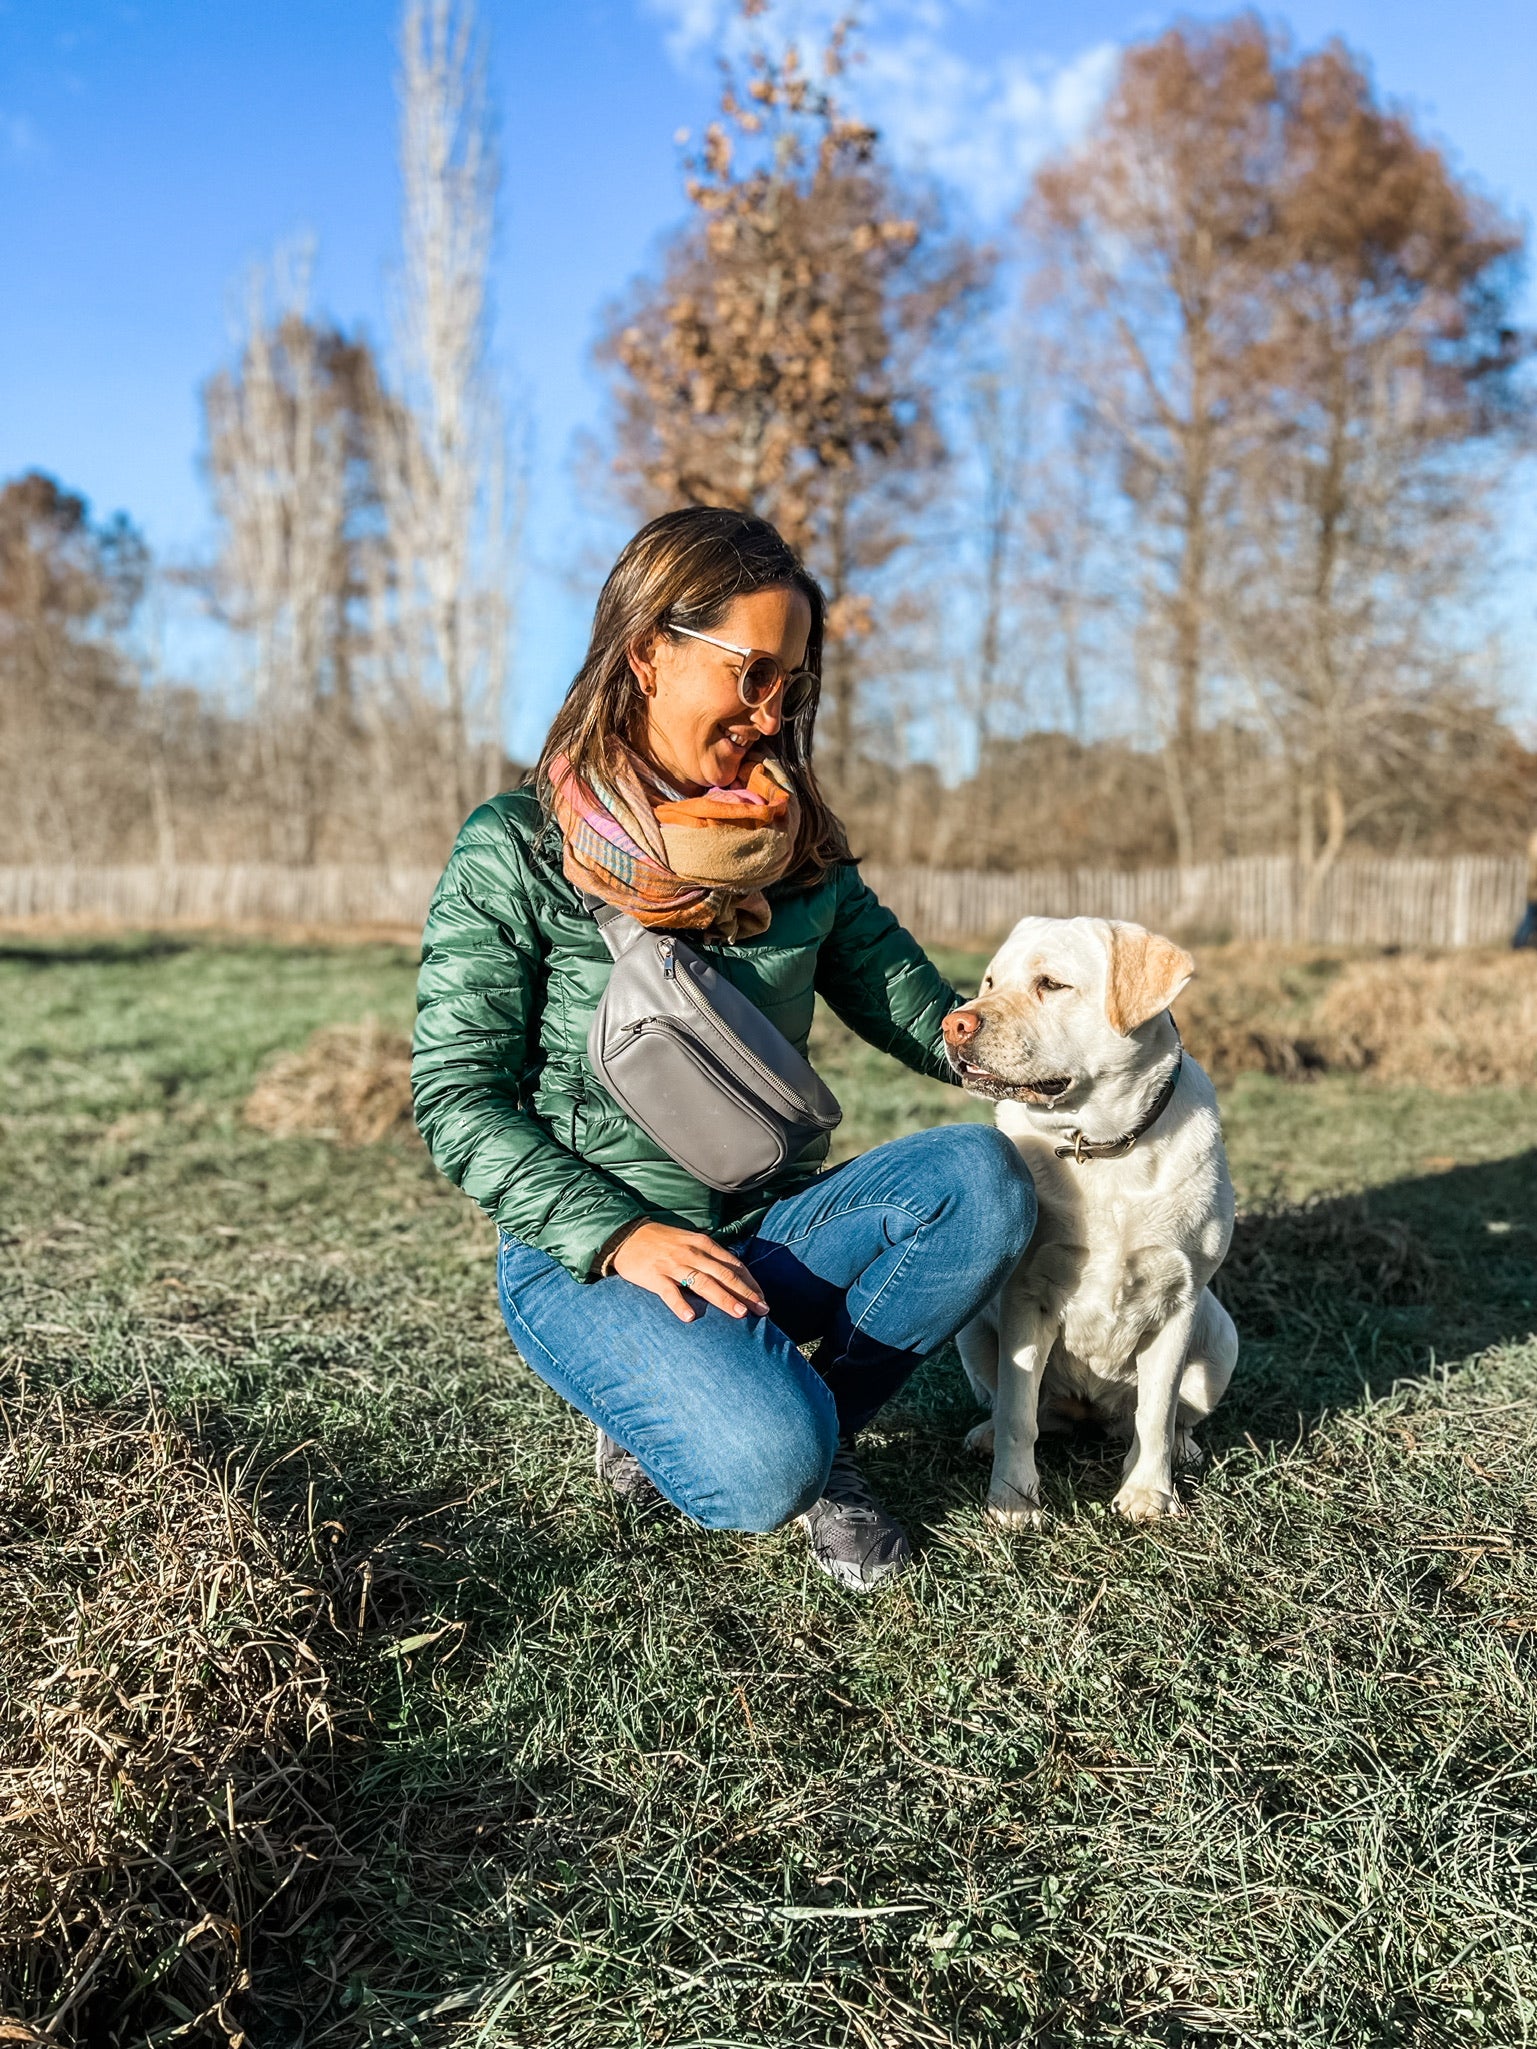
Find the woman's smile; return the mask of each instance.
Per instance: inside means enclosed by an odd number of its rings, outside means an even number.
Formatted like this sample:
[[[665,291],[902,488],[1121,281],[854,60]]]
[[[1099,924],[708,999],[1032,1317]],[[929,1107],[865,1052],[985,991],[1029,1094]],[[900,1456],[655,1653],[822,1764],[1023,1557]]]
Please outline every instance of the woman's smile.
[[[728,772],[715,777],[717,783],[728,784],[735,780],[745,757],[760,736],[750,724],[744,725],[735,720],[719,726],[713,745],[714,754]]]
[[[738,683],[739,661],[718,646],[688,638],[669,639],[664,632],[644,656],[637,648],[631,663],[646,706],[644,749],[660,770],[691,793],[710,786],[729,786],[738,780],[749,751],[778,734],[783,719],[779,692],[752,710],[743,704]],[[794,587],[775,586],[738,597],[709,629],[718,639],[773,654],[789,672],[805,658],[812,621],[810,601]]]

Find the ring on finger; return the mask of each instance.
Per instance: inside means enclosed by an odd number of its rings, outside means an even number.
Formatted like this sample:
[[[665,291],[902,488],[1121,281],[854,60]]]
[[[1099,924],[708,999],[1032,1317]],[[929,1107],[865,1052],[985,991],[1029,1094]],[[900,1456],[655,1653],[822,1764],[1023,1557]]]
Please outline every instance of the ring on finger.
[[[698,1269],[691,1269],[679,1277],[677,1284],[680,1289],[687,1291],[693,1287],[698,1278]]]

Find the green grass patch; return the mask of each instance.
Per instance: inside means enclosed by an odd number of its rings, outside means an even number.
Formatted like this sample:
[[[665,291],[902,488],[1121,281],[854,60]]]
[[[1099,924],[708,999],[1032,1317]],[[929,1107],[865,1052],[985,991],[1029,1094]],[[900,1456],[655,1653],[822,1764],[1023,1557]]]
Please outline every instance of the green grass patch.
[[[158,1399],[212,1443],[291,1478],[286,1502],[345,1547],[386,1526],[394,1549],[357,1660],[363,1721],[329,1759],[341,1848],[245,1932],[254,1989],[235,2003],[253,2043],[970,2049],[985,2044],[1507,2045],[1537,2040],[1534,1438],[1537,1434],[1537,1096],[1496,1089],[1458,1096],[1244,1075],[1223,1097],[1243,1217],[1226,1288],[1245,1348],[1189,1518],[1132,1531],[1108,1514],[1114,1471],[1091,1441],[1046,1453],[1047,1529],[1008,1537],[981,1514],[985,1475],[959,1448],[974,1413],[952,1356],[934,1359],[871,1441],[869,1470],[920,1541],[919,1568],[869,1601],[813,1577],[798,1533],[720,1538],[595,1493],[586,1430],[513,1356],[494,1304],[491,1229],[407,1141],[355,1150],[250,1131],[238,1111],[264,1057],[335,1021],[409,1025],[415,963],[405,951],[149,941],[11,945],[0,959],[0,1347],[6,1381],[92,1405]],[[846,1106],[842,1153],[982,1107],[902,1072],[823,1020],[817,1056]],[[177,2020],[150,1986],[126,2042]]]

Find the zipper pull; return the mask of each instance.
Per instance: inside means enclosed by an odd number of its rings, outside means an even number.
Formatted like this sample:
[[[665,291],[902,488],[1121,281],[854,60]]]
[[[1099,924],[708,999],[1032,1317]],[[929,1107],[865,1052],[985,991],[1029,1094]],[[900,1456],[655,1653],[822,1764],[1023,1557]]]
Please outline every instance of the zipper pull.
[[[658,941],[658,949],[663,967],[664,977],[668,979],[676,979],[676,964],[673,939],[663,938]]]

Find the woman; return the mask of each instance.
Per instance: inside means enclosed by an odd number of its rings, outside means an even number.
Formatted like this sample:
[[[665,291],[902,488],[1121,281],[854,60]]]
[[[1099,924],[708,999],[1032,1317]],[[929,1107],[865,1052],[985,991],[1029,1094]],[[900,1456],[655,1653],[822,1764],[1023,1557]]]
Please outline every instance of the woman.
[[[852,1029],[919,1072],[950,1081],[939,1026],[960,998],[862,882],[811,768],[825,614],[820,588],[766,522],[718,508],[688,508],[653,521],[624,549],[599,598],[589,653],[547,738],[533,787],[492,798],[463,826],[426,920],[413,1059],[416,1116],[436,1162],[499,1223],[498,1294],[521,1357],[598,1427],[598,1473],[621,1493],[655,1488],[706,1528],[763,1531],[799,1517],[819,1566],[848,1587],[869,1588],[909,1560],[908,1537],[871,1497],[850,1454],[855,1433],[993,1292],[1028,1243],[1036,1205],[1017,1150],[993,1129],[964,1124],[903,1137],[827,1173],[825,1136],[757,1191],[721,1196],[691,1178],[626,1118],[594,1078],[584,1049],[611,961],[583,892],[690,939],[804,1052],[818,992]]]

